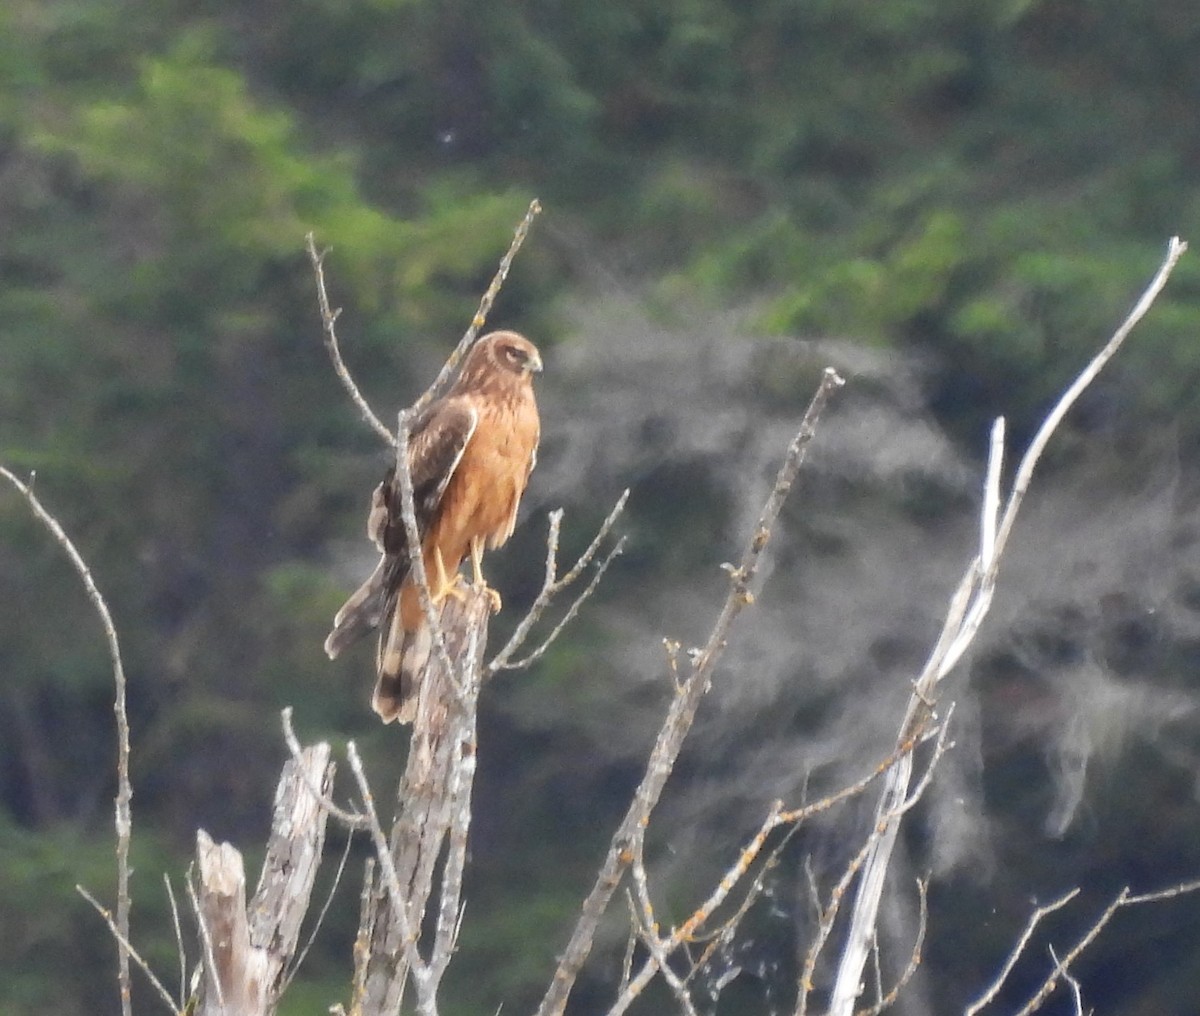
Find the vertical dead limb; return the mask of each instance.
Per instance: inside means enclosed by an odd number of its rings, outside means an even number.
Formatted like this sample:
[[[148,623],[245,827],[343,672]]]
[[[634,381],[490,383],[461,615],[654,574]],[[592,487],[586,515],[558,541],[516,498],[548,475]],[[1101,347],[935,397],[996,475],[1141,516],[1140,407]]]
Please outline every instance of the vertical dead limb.
[[[797,433],[787,451],[773,487],[738,566],[727,566],[731,581],[729,591],[704,647],[691,654],[691,670],[678,686],[649,757],[647,768],[627,811],[614,834],[591,891],[584,900],[581,913],[538,1010],[538,1016],[557,1016],[563,1012],[580,970],[592,950],[596,930],[628,866],[633,862],[649,821],[711,681],[714,670],[725,649],[732,623],[754,599],[751,587],[774,524],[802,464],[819,416],[830,395],[844,382],[834,370],[827,368]]]
[[[286,761],[276,792],[270,837],[256,892],[248,907],[245,898],[245,876],[241,854],[229,843],[216,844],[202,829],[197,834],[198,914],[206,959],[196,1012],[202,1016],[267,1016],[275,1012],[299,938],[323,848],[328,813],[310,787],[316,787],[325,795],[332,783],[334,769],[328,744],[321,743],[302,750],[300,759]]]
[[[131,800],[132,790],[129,774],[130,742],[126,703],[126,682],[116,629],[106,602],[100,592],[84,559],[54,516],[46,510],[32,490],[5,467],[0,466],[0,472],[26,499],[36,517],[44,524],[67,554],[83,582],[89,598],[100,617],[106,637],[115,683],[114,710],[117,734],[117,775],[118,789],[115,801],[116,856],[117,860],[117,897],[115,927],[118,946],[118,982],[123,1016],[131,1016],[129,925],[131,898],[129,887],[129,854],[132,826]]]
[[[412,741],[398,794],[398,810],[387,851],[396,878],[394,887],[381,871],[364,900],[363,921],[359,936],[367,956],[350,1011],[355,1016],[371,1016],[399,1012],[409,976],[413,974],[417,1011],[428,1014],[437,1012],[437,992],[456,943],[475,765],[477,707],[490,606],[486,594],[472,590],[464,602],[447,597],[440,616],[453,669],[446,672],[438,656],[431,657],[419,694]],[[419,940],[436,886],[438,900],[432,935],[425,956],[415,968],[404,931]],[[400,899],[389,898],[398,890]]]
[[[981,522],[980,550],[968,567],[952,599],[941,634],[914,687],[899,734],[899,744],[911,741],[931,722],[939,686],[970,645],[989,610],[999,566],[1023,498],[1044,448],[1072,405],[1118,349],[1161,292],[1187,245],[1174,236],[1158,272],[1113,336],[1073,382],[1050,411],[1022,459],[1001,518],[999,489],[1004,438],[1003,418],[993,428]],[[885,830],[876,840],[863,869],[830,1003],[830,1016],[851,1016],[861,989],[862,975],[875,933],[877,914],[900,822],[899,803],[906,798],[912,774],[912,755],[903,755],[887,776],[876,813],[876,827]]]

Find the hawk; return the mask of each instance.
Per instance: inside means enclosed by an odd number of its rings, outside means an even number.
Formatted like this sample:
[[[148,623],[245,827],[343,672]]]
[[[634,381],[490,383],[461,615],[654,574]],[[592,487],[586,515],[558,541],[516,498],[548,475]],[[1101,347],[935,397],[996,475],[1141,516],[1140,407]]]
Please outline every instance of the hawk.
[[[464,597],[457,570],[469,554],[474,585],[489,592],[494,610],[499,608],[499,595],[487,587],[480,567],[484,550],[502,545],[513,533],[519,503],[536,460],[540,426],[531,377],[542,370],[542,359],[534,344],[514,331],[496,331],[480,339],[470,350],[452,387],[412,421],[407,454],[413,489],[414,510],[432,602],[437,607],[448,597]],[[372,705],[384,722],[411,722],[415,715],[417,685],[431,650],[431,639],[411,565],[406,528],[402,517],[400,485],[392,466],[372,495],[366,530],[383,556],[372,574],[338,611],[324,647],[331,660],[359,637],[378,627],[377,678]]]

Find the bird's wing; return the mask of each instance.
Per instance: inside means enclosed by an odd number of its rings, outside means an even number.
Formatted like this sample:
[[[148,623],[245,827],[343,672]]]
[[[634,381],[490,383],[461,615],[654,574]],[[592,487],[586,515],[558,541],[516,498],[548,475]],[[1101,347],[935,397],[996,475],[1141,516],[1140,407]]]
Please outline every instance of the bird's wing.
[[[418,530],[423,535],[436,515],[447,487],[478,424],[478,412],[467,398],[449,398],[437,401],[417,419],[410,433],[408,459],[413,491],[414,514]],[[401,494],[394,467],[390,467],[380,486],[379,543],[387,554],[408,555],[408,541],[401,510]]]

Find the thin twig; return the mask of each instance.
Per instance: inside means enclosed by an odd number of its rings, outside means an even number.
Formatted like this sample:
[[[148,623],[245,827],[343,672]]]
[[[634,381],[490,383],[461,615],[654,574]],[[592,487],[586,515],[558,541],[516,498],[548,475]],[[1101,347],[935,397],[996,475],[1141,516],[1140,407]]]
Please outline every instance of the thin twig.
[[[386,444],[393,447],[397,440],[373,411],[353,379],[341,355],[334,325],[341,313],[341,309],[331,309],[324,276],[323,261],[329,250],[317,251],[313,232],[306,234],[306,245],[316,280],[318,301],[322,322],[324,341],[336,374],[365,421]]]
[[[180,965],[179,997],[178,1008],[182,1009],[186,1001],[187,983],[187,957],[183,939],[181,922],[177,903],[169,875],[164,871],[163,878],[170,906]]]
[[[648,879],[644,864],[642,837],[634,849],[635,856],[631,866],[631,874],[637,903],[630,897],[631,918],[655,965],[675,997],[686,1016],[698,1016],[687,985],[671,967],[664,940],[660,938],[648,887]]]
[[[1048,947],[1048,951],[1057,968],[1061,970],[1062,976],[1072,991],[1075,1011],[1075,1016],[1084,1016],[1082,990],[1079,980],[1069,973],[1059,959],[1052,945]]]
[[[1038,1010],[1057,986],[1058,982],[1067,975],[1070,966],[1094,941],[1118,910],[1131,906],[1164,900],[1200,890],[1200,880],[1194,880],[1160,890],[1133,896],[1127,886],[1119,892],[1088,929],[1064,955],[1060,961],[1056,959],[1054,968],[1037,991],[1021,1009],[1014,1016],[1028,1016]]]
[[[402,520],[405,528],[408,555],[419,598],[434,649],[443,671],[458,695],[457,683],[453,680],[454,668],[446,645],[439,614],[433,602],[424,559],[423,542],[415,516],[414,493],[408,450],[410,438],[409,422],[414,410],[401,410],[398,416],[397,447],[395,476],[400,486]]]
[[[800,426],[787,451],[773,487],[743,553],[739,567],[732,570],[729,591],[704,647],[692,659],[691,671],[673,697],[632,802],[614,834],[608,850],[538,1010],[538,1016],[559,1016],[564,1010],[580,970],[591,951],[596,930],[631,858],[630,846],[647,825],[692,724],[715,667],[725,649],[733,622],[753,600],[750,590],[763,550],[769,542],[771,531],[804,458],[822,410],[832,392],[844,383],[833,369],[827,368]]]
[[[591,542],[569,570],[560,578],[557,574],[557,556],[563,511],[559,509],[550,512],[544,577],[542,586],[532,605],[515,629],[507,644],[498,652],[486,670],[488,677],[503,669],[516,669],[529,663],[542,654],[578,609],[598,580],[598,576],[594,578],[588,590],[573,604],[568,616],[555,630],[536,654],[532,654],[520,663],[510,663],[511,658],[525,643],[533,627],[557,594],[575,582],[596,555],[626,506],[631,491],[626,488],[597,531]],[[606,569],[623,545],[623,539],[601,564],[600,575]]]
[[[110,911],[104,907],[81,885],[76,885],[76,891],[98,912],[109,928],[110,932],[147,978],[172,1013],[178,1013],[179,1009],[168,992],[145,961],[118,928]]]
[[[1081,892],[1077,886],[1050,903],[1038,906],[1029,917],[1022,933],[1013,947],[997,975],[988,987],[964,1011],[964,1016],[974,1016],[995,999],[1003,987],[1027,946],[1041,921],[1049,915],[1064,907]]]
[[[894,1004],[900,993],[913,977],[921,962],[928,921],[928,879],[917,879],[919,906],[917,931],[908,963],[892,988],[871,1007],[857,1012],[855,1016],[877,1016]],[[875,954],[876,958],[876,975],[879,979],[878,962],[878,946],[876,942]]]
[[[117,881],[116,926],[119,933],[118,976],[123,1016],[132,1016],[129,956],[127,949],[131,900],[129,885],[129,855],[132,825],[131,800],[133,794],[129,775],[130,739],[126,702],[126,681],[116,629],[110,611],[83,557],[57,520],[43,505],[30,488],[5,467],[0,466],[0,472],[25,498],[34,514],[46,527],[68,555],[83,583],[89,598],[101,620],[107,641],[115,686],[114,710],[117,735],[117,773],[118,789],[115,802]]]
[[[1002,552],[1015,522],[1017,512],[1045,447],[1062,420],[1081,394],[1093,381],[1151,307],[1163,289],[1182,255],[1188,250],[1188,244],[1176,236],[1169,240],[1167,254],[1159,269],[1126,318],[1107,343],[1067,389],[1048,415],[1032,441],[1019,466],[997,538],[997,554]]]
[[[368,782],[354,740],[347,743],[347,757],[358,787],[377,859],[381,869],[388,898],[400,932],[402,947],[419,992],[423,991],[429,980],[429,970],[416,947],[417,933],[410,919],[391,851],[379,820],[372,791]]]
[[[534,219],[542,210],[539,201],[535,198],[530,204],[523,219],[516,228],[508,250],[502,258],[495,274],[483,296],[471,323],[430,387],[413,405],[412,412],[417,413],[430,403],[445,386],[463,358],[473,345],[489,314],[492,306],[507,277],[514,259],[525,240]]]
[[[947,737],[948,725],[952,712],[952,708],[938,730],[934,749],[919,780],[905,799],[894,806],[892,811],[877,818],[868,837],[847,866],[841,877],[831,891],[828,905],[821,910],[816,933],[807,951],[798,982],[796,1016],[805,1016],[809,994],[814,986],[813,978],[818,959],[828,941],[848,890],[890,830],[897,827],[902,816],[914,807],[930,784],[934,773],[948,745]],[[911,762],[911,755],[904,755],[898,762],[898,766]]]
[[[188,874],[185,880],[189,900],[196,918],[204,952],[205,967],[215,991],[219,1007],[223,1011],[225,1007],[222,984],[216,963],[214,946],[210,930],[205,919],[193,881],[193,869],[189,866]]]
[[[627,539],[622,536],[598,566],[588,584],[572,602],[563,616],[542,642],[527,655],[515,661],[504,662],[502,669],[523,669],[530,666],[543,656],[564,630],[577,615],[581,607],[593,593],[598,586],[612,562],[622,553]]]
[[[335,803],[330,796],[323,793],[311,780],[307,769],[302,763],[302,748],[294,730],[292,722],[293,708],[289,706],[281,710],[281,719],[285,741],[293,760],[296,764],[296,772],[308,791],[320,804],[325,811],[351,830],[367,829],[370,821],[366,815],[342,808]]]
[[[305,944],[296,956],[282,978],[281,985],[276,993],[276,997],[281,997],[291,983],[310,950],[323,924],[341,881],[349,856],[353,840],[352,833],[347,833],[344,849],[325,900]],[[298,764],[297,769],[302,769]]]

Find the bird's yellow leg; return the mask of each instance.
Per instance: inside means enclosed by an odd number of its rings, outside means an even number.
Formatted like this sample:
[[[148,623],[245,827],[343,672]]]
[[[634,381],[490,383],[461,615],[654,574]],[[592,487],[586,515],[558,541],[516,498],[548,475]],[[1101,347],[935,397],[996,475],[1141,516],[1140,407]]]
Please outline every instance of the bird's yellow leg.
[[[486,592],[489,598],[491,611],[496,614],[501,608],[502,602],[500,594],[495,590],[488,587],[482,573],[481,565],[484,546],[483,538],[476,538],[471,540],[470,549],[473,583],[475,588]]]
[[[447,576],[445,567],[440,548],[435,547],[433,555],[434,571],[435,573],[432,580],[431,599],[435,606],[439,605],[447,596],[451,596],[460,601],[465,600],[466,592],[457,585],[458,577],[457,572],[453,578]]]

